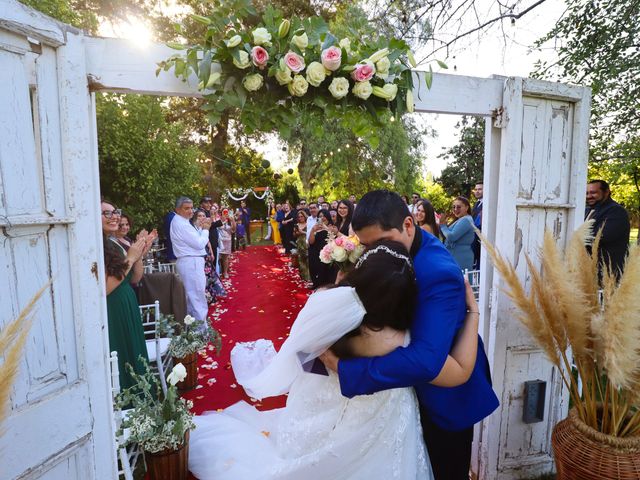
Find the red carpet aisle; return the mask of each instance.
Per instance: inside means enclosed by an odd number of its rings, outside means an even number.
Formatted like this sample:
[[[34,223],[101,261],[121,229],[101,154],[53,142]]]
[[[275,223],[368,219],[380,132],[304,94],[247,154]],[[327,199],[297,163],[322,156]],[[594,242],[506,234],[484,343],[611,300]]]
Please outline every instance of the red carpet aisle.
[[[194,414],[200,414],[205,411],[225,408],[243,399],[263,411],[284,406],[286,397],[268,398],[261,402],[249,398],[234,377],[229,361],[231,350],[236,343],[264,338],[271,339],[277,351],[286,338],[293,320],[306,301],[309,292],[295,269],[291,269],[288,257],[281,257],[274,246],[254,246],[233,255],[230,280],[223,280],[228,296],[215,304],[210,311],[214,326],[222,335],[222,351],[218,357],[209,350],[199,357],[199,376],[197,388],[182,395],[194,402]]]

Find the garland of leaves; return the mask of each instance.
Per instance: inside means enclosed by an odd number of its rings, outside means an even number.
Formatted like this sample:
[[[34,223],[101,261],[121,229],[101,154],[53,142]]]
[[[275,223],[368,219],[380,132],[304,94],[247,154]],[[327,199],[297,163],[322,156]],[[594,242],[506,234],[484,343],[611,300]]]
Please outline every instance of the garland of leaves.
[[[200,90],[205,100],[203,107],[211,124],[217,124],[226,110],[239,109],[239,118],[248,134],[254,131],[277,132],[284,138],[289,138],[295,130],[301,113],[307,110],[321,111],[326,118],[340,120],[344,126],[376,148],[379,143],[378,132],[382,124],[414,110],[412,67],[416,66],[414,56],[405,41],[393,38],[366,39],[354,31],[352,35],[339,39],[331,33],[325,21],[319,16],[302,19],[297,17],[283,18],[282,13],[268,6],[260,19],[250,0],[236,0],[223,3],[211,16],[190,15],[192,19],[206,26],[206,33],[200,44],[189,46],[172,42],[167,45],[184,53],[174,55],[160,64],[157,72],[173,69],[176,76],[186,81],[194,74],[198,77]],[[253,16],[259,19],[257,28],[249,29],[245,26]],[[427,87],[431,82],[431,68],[427,77]],[[176,30],[182,33],[183,27],[176,24]]]
[[[270,192],[268,186],[262,195],[258,195],[252,188],[244,189],[239,189],[225,190],[228,197],[235,201],[241,201],[246,199],[250,193],[253,193],[254,197],[260,200],[267,198]],[[234,195],[238,195],[237,197]]]

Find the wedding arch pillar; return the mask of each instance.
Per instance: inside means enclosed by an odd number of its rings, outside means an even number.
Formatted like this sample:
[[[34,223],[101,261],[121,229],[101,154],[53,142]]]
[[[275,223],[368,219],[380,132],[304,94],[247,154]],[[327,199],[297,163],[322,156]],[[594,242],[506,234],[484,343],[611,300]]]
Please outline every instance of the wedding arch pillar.
[[[156,64],[176,52],[162,45],[136,45],[124,40],[92,38],[32,10],[13,0],[0,0],[0,72],[8,78],[0,98],[0,125],[2,137],[12,139],[7,148],[0,147],[0,269],[7,272],[8,286],[0,289],[1,325],[14,314],[34,285],[30,269],[37,268],[39,280],[55,274],[55,283],[36,329],[13,393],[7,434],[0,440],[0,449],[6,454],[9,477],[85,479],[113,478],[115,459],[111,421],[101,237],[97,212],[99,191],[94,92],[105,91],[170,96],[198,96],[196,80],[185,83],[164,72],[155,77]],[[417,112],[478,115],[486,117],[483,232],[517,267],[518,274],[526,282],[529,275],[523,260],[526,252],[534,258],[545,228],[551,229],[562,246],[582,218],[586,177],[590,91],[586,88],[512,77],[478,78],[434,73],[432,89],[427,91],[422,72],[415,72]],[[559,376],[513,315],[511,303],[501,290],[501,283],[483,253],[481,281],[481,333],[484,338],[500,408],[475,429],[473,469],[479,479],[526,478],[553,470],[550,438],[552,426],[567,414],[567,397]],[[543,421],[529,424],[522,422],[524,381],[537,380],[547,382]],[[68,418],[60,413],[69,410],[70,401],[75,407]],[[34,85],[43,95],[34,97]],[[32,192],[27,200],[19,192]],[[33,168],[21,168],[27,160]],[[34,177],[40,190],[34,193]]]

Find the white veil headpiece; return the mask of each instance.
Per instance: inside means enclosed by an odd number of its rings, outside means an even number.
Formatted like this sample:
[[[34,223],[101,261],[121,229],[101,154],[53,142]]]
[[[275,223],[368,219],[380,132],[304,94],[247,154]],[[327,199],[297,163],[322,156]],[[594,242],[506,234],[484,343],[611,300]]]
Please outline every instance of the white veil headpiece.
[[[260,399],[265,397],[276,396],[288,392],[295,378],[303,371],[302,365],[316,358],[340,338],[360,325],[366,311],[353,287],[343,286],[320,291],[311,295],[306,304],[299,313],[290,331],[289,336],[283,344],[280,351],[276,353],[271,342],[264,340],[236,344],[231,353],[231,362],[237,381],[242,385],[249,396]]]

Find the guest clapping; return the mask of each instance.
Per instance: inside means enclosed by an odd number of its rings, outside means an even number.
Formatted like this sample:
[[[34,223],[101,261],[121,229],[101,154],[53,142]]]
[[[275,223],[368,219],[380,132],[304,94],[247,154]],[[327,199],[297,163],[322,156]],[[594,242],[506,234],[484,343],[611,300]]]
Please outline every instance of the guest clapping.
[[[473,220],[470,214],[471,208],[469,201],[464,197],[460,196],[455,198],[453,202],[452,223],[446,224],[447,218],[443,215],[441,218],[441,223],[440,230],[445,239],[445,246],[452,255],[462,270],[473,268],[474,256],[472,246],[475,235],[473,227]]]
[[[229,259],[232,252],[232,234],[235,232],[236,224],[233,216],[229,214],[229,210],[226,208],[222,210],[221,218],[222,226],[218,228],[219,240],[218,254],[219,256],[221,272],[221,278],[228,278],[229,272]]]

